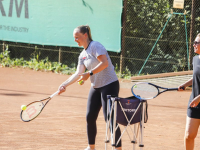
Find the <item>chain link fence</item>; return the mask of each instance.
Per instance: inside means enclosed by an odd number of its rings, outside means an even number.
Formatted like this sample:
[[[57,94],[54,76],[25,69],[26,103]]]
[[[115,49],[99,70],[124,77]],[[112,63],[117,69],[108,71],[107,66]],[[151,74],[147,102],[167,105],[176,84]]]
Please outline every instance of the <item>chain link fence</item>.
[[[192,69],[192,57],[194,56],[192,43],[199,30],[200,16],[199,18],[200,10],[200,1],[190,0],[185,0],[184,10],[180,9],[173,9],[173,0],[158,0],[154,1],[146,0],[128,0],[124,2],[124,9],[123,20],[123,32],[122,30],[124,36],[122,40],[122,57],[124,60],[122,65],[126,66],[130,69],[132,74],[152,74],[169,72],[173,72],[184,71]],[[171,18],[169,20],[170,14]]]
[[[185,0],[184,9],[173,9],[173,0],[158,0],[154,1],[148,0],[123,0],[124,4],[122,18],[122,34],[121,53],[110,52],[108,51],[116,71],[122,75],[120,76],[126,75],[130,76],[162,73],[192,70],[192,57],[195,55],[193,51],[193,41],[199,31],[200,19],[200,1],[190,0]],[[0,41],[0,52],[5,51],[5,44],[7,45],[10,52],[10,59],[21,58],[25,60],[29,60],[32,58],[36,58],[39,60],[47,59],[53,62],[59,62],[73,68],[77,66],[79,55],[83,48],[65,47],[47,46],[28,44],[4,41]],[[171,18],[169,20],[170,14]]]

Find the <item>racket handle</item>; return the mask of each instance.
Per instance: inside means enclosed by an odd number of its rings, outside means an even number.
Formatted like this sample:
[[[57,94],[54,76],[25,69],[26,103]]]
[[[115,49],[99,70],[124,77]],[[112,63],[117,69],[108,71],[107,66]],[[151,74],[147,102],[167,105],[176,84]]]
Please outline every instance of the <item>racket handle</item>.
[[[178,90],[178,88],[168,88],[168,91],[174,90]]]
[[[54,96],[58,95],[59,91],[56,91],[55,93],[50,96],[50,98],[54,97]]]
[[[178,90],[178,88],[168,88],[168,91],[174,90]],[[181,89],[185,90],[184,86],[183,88],[182,86]]]
[[[185,87],[184,87],[179,88],[185,90]]]

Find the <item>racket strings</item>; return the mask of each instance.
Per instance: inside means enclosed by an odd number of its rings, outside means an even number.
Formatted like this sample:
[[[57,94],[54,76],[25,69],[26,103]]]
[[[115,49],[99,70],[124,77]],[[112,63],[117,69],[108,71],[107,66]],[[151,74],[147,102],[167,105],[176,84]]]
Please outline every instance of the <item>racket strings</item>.
[[[31,104],[27,106],[26,110],[22,111],[22,112],[21,116],[24,121],[29,121],[33,119],[39,115],[44,106],[44,103],[42,101],[38,101],[38,102],[31,103]]]
[[[35,101],[31,103],[28,104],[26,108],[26,110],[22,110],[20,116],[22,120],[22,121],[27,122],[28,122],[36,118],[42,111],[47,104],[54,96],[58,95],[59,91],[55,91],[57,92],[53,93],[50,97],[43,99],[39,101]]]
[[[132,91],[134,94],[142,99],[150,99],[155,97],[156,95],[157,97],[158,92],[159,92],[157,88],[156,87],[146,83],[140,83],[142,84],[137,84],[132,87]]]

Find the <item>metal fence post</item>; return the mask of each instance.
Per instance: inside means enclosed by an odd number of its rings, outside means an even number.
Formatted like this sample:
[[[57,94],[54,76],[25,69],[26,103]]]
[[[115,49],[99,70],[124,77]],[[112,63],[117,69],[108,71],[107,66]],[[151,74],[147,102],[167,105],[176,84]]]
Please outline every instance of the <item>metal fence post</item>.
[[[120,60],[120,74],[122,74],[124,68],[124,64],[125,50],[125,42],[126,28],[126,19],[127,5],[127,0],[124,0],[123,13],[122,20],[123,18],[122,23],[122,37],[121,35],[122,41],[121,51]]]
[[[195,20],[196,6],[195,8],[196,4],[196,1],[194,0],[192,0],[191,15],[190,31],[190,35],[189,50],[189,61],[190,67],[192,65],[192,61],[194,54],[193,48],[193,44],[194,38],[196,35],[194,35],[195,31],[194,33],[195,25]]]
[[[62,49],[63,48],[59,47],[59,63],[62,63]]]
[[[4,53],[5,50],[5,42],[3,40],[3,44],[2,49]]]

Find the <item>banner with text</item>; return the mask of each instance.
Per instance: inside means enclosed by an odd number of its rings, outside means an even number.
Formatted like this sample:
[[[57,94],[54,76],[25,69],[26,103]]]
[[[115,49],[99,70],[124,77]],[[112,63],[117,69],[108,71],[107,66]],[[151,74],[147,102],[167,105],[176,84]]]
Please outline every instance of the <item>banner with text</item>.
[[[89,25],[91,29],[93,40],[101,42],[105,46],[107,50],[116,52],[120,52],[121,48],[121,24],[122,4],[123,4],[122,0],[103,0],[99,1],[89,0],[41,0],[0,0],[0,40],[7,41],[27,43],[34,44],[46,45],[63,46],[78,47],[73,37],[73,31],[77,26],[82,25]]]

